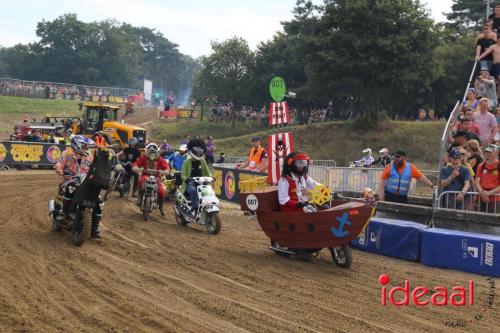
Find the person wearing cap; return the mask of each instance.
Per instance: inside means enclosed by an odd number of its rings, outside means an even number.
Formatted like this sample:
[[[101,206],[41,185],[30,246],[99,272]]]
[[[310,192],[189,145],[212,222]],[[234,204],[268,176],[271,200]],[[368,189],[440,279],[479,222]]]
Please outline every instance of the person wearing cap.
[[[168,161],[173,168],[177,171],[181,171],[182,169],[183,164],[186,159],[188,155],[187,154],[188,149],[186,144],[181,144],[177,152],[176,152],[172,154],[168,157]]]
[[[495,116],[489,112],[488,107],[489,103],[487,98],[480,98],[479,111],[473,114],[475,124],[476,123],[479,128],[479,136],[481,140],[482,145],[485,146],[494,142],[494,138],[496,134],[498,127]]]
[[[208,165],[210,166],[215,163],[214,156],[214,152],[216,149],[216,148],[213,136],[208,136],[208,139],[206,144],[206,148],[205,159]]]
[[[442,168],[440,172],[441,186],[441,192],[459,192],[458,194],[454,193],[451,193],[445,196],[445,208],[456,209],[463,209],[463,205],[465,196],[470,187],[470,173],[468,168],[463,165],[463,154],[459,149],[455,148],[450,151],[449,156],[450,163]]]
[[[239,169],[243,169],[247,168],[254,171],[265,171],[267,168],[267,153],[265,149],[261,145],[260,138],[254,136],[251,140],[252,149],[250,149],[248,158],[246,162],[242,165],[236,167]]]
[[[397,150],[394,155],[391,163],[385,167],[381,177],[381,181],[379,187],[379,200],[407,204],[408,202],[408,192],[412,178],[419,179],[432,188],[433,186],[432,182],[424,175],[421,172],[414,164],[407,162],[407,155],[405,151],[401,150]]]
[[[477,78],[474,84],[476,91],[477,95],[483,98],[487,98],[489,108],[494,108],[498,105],[497,96],[496,86],[494,78],[491,77],[488,70],[481,70],[480,74]],[[481,99],[480,102],[481,105]]]
[[[484,148],[486,160],[482,163],[480,163],[477,169],[476,180],[477,191],[479,192],[480,196],[481,206],[480,204],[481,211],[488,212],[500,213],[500,187],[500,169],[498,151],[498,147],[493,144],[489,144]]]

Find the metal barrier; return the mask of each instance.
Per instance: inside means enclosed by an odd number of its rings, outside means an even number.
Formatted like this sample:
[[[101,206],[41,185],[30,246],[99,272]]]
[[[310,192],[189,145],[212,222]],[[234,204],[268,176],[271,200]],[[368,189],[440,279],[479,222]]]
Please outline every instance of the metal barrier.
[[[381,180],[381,176],[384,169],[376,168],[360,168],[338,167],[333,168],[319,167],[313,165],[309,167],[309,173],[313,179],[328,186],[333,192],[357,192],[362,193],[365,187],[369,187],[377,193]],[[413,179],[411,183],[408,195],[412,196],[433,197],[433,190],[423,182]],[[421,172],[434,183],[437,183],[438,171],[423,171]]]
[[[481,198],[479,192],[467,192],[464,196],[463,200],[458,200],[457,196],[463,192],[457,191],[444,191],[438,196],[437,203],[437,208],[442,208],[458,210],[472,212],[479,212],[495,214],[500,214],[500,193],[493,196],[489,196],[489,202],[484,202]],[[494,198],[496,200],[491,200]]]
[[[127,88],[107,87],[103,87],[80,85],[66,83],[62,83],[38,81],[29,81],[7,78],[0,78],[0,95],[5,96],[50,99],[60,98],[65,99],[79,99],[91,101],[96,101],[115,103],[125,103],[128,96],[137,95],[141,91]]]
[[[311,163],[312,161],[311,165],[321,167],[327,167],[332,168],[337,166],[337,164],[335,160],[312,160]]]

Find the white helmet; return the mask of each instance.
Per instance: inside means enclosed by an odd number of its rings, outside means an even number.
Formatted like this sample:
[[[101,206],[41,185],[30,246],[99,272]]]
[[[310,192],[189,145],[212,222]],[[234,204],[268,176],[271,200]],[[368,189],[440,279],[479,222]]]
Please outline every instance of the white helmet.
[[[94,145],[94,141],[82,135],[75,135],[71,140],[71,147],[74,152],[83,156],[88,156],[89,154],[89,147],[90,149]]]
[[[155,160],[159,155],[160,150],[157,144],[153,143],[149,143],[145,148],[145,156],[151,160]]]
[[[188,149],[186,144],[181,144],[178,150],[181,151],[182,151],[186,152]]]
[[[372,150],[369,148],[367,148],[362,151],[363,156],[367,156],[372,155]]]
[[[386,148],[383,148],[379,150],[379,153],[380,155],[386,157],[384,156],[388,156],[389,152],[390,151]]]

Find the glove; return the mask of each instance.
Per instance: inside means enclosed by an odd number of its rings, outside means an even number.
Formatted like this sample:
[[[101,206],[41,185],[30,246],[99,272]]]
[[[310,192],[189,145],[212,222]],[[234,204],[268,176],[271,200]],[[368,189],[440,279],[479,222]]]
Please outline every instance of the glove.
[[[308,203],[309,202],[298,202],[297,204],[297,208],[301,208],[305,207]]]
[[[192,182],[194,180],[190,177],[187,177],[186,179],[186,183]]]

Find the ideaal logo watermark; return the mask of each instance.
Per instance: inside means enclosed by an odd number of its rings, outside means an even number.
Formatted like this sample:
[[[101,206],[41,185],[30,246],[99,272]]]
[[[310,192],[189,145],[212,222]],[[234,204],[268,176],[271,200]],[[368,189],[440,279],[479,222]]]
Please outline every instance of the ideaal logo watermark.
[[[445,326],[453,328],[462,328],[467,327],[468,324],[472,324],[475,322],[481,321],[487,317],[488,311],[490,311],[494,304],[496,294],[495,287],[495,282],[494,277],[488,277],[487,280],[488,288],[488,292],[485,300],[481,307],[481,311],[476,311],[472,317],[466,318],[462,318],[455,320],[449,320],[445,322]]]
[[[398,307],[407,306],[411,303],[419,307],[430,306],[451,306],[455,307],[470,306],[474,306],[475,294],[475,285],[473,280],[469,280],[465,286],[454,286],[448,289],[444,286],[439,285],[431,288],[420,286],[411,288],[409,279],[405,279],[403,287],[396,286],[388,290],[387,286],[390,281],[389,275],[385,274],[380,274],[378,281],[382,285],[381,292],[381,300],[383,307],[390,303]],[[487,278],[488,288],[488,292],[487,297],[480,311],[476,311],[470,318],[461,318],[457,320],[450,320],[445,322],[445,326],[455,328],[461,328],[465,327],[469,324],[485,319],[488,311],[493,307],[495,296],[495,281],[493,277]],[[394,296],[398,292],[398,299]]]

